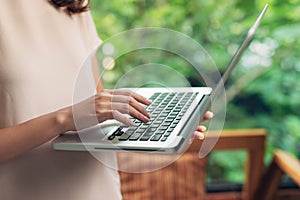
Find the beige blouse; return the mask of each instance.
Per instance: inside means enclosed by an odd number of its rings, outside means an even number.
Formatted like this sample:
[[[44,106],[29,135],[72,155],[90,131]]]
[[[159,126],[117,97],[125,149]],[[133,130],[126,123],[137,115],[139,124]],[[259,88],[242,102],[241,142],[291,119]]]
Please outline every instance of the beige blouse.
[[[72,94],[77,73],[83,60],[87,55],[99,42],[91,16],[89,12],[78,15],[69,15],[64,11],[55,9],[47,0],[0,0],[0,128],[11,126],[27,120],[72,104]],[[0,200],[95,200],[102,199],[106,200],[121,199],[119,177],[117,171],[107,167],[95,159],[87,152],[73,152],[53,151],[51,141],[35,149],[16,158],[0,164]],[[116,163],[115,155],[111,153],[101,153],[104,159]]]

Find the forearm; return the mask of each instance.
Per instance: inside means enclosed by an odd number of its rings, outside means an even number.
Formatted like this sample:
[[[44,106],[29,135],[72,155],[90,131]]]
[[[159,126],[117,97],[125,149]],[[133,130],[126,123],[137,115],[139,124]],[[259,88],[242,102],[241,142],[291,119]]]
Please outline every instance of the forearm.
[[[96,56],[93,56],[92,59],[92,68],[95,82],[96,86],[96,90],[97,92],[101,92],[104,89],[102,85],[101,79],[101,75],[99,69],[98,61]]]
[[[67,115],[65,111],[61,110],[55,112],[44,115],[15,126],[10,127],[2,129],[0,129],[0,161],[4,161],[10,159],[37,147],[42,144],[52,139],[62,133],[68,130],[67,121]]]
[[[52,139],[61,133],[71,130],[82,129],[95,125],[109,119],[115,119],[127,125],[132,125],[132,121],[124,114],[128,114],[135,118],[136,118],[145,123],[149,121],[150,116],[141,104],[150,105],[151,101],[131,91],[121,90],[103,90],[103,91],[83,101],[55,112],[44,115],[15,126],[2,129],[0,129],[0,162],[14,157],[32,149]],[[82,122],[79,127],[75,127],[73,116],[73,107],[76,111],[76,119]],[[98,122],[94,122],[96,118]]]

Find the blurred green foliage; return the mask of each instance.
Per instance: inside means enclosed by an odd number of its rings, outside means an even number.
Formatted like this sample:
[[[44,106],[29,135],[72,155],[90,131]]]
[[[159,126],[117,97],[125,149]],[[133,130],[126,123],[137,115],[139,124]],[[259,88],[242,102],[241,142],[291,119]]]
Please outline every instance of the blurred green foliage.
[[[299,157],[300,135],[300,25],[300,0],[288,0],[284,1],[276,0],[192,0],[188,1],[182,0],[93,0],[91,6],[93,15],[97,28],[99,36],[104,40],[115,34],[134,28],[143,27],[162,27],[172,29],[184,33],[199,42],[208,52],[222,73],[240,42],[244,33],[254,21],[266,2],[270,6],[252,43],[234,72],[229,82],[228,93],[228,99],[227,116],[225,124],[225,129],[260,128],[268,128],[267,151],[266,162],[269,162],[274,148],[281,148],[291,152]],[[218,179],[228,179],[232,181],[239,181],[243,180],[242,169],[244,161],[243,154],[237,152],[232,154],[218,153],[212,155],[209,172],[210,177]],[[185,67],[186,63],[177,57],[160,54],[160,63],[173,67],[190,80],[193,80],[194,73]],[[134,61],[130,60],[128,64],[125,60],[115,73],[121,74]],[[150,59],[145,58],[144,62],[151,60],[157,54],[153,53]],[[117,76],[111,79],[116,80]]]

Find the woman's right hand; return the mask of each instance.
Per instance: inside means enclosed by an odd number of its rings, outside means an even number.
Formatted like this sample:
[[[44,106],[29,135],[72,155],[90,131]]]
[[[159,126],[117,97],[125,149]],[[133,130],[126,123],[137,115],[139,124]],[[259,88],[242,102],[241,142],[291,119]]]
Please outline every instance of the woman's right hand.
[[[146,110],[142,104],[146,105],[150,105],[151,101],[140,95],[129,90],[118,89],[116,90],[104,90],[89,98],[68,108],[67,107],[68,117],[67,124],[68,130],[76,130],[86,128],[92,126],[109,119],[115,119],[127,125],[133,125],[133,122],[129,119],[128,115],[138,119],[145,123],[149,121],[150,117]]]

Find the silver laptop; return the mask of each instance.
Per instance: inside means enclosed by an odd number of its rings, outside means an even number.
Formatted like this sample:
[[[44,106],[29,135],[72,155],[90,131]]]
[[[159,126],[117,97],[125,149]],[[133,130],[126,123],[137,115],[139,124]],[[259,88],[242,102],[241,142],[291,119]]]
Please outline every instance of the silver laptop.
[[[180,153],[185,150],[193,137],[193,134],[200,120],[203,119],[205,113],[209,108],[212,102],[221,91],[232,71],[237,64],[243,53],[250,43],[258,26],[269,5],[266,5],[253,25],[248,31],[246,36],[239,48],[235,54],[222,77],[216,85],[214,89],[207,87],[192,87],[170,88],[130,88],[134,91],[150,99],[153,103],[146,108],[151,116],[150,122],[143,123],[136,119],[132,119],[135,125],[133,126],[125,126],[114,120],[108,120],[93,127],[80,131],[80,136],[76,133],[69,133],[63,134],[53,141],[53,148],[57,150],[80,151],[123,151],[161,153]]]

